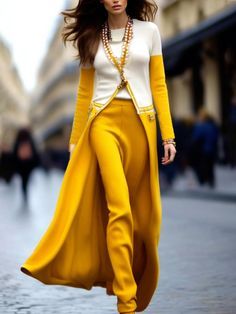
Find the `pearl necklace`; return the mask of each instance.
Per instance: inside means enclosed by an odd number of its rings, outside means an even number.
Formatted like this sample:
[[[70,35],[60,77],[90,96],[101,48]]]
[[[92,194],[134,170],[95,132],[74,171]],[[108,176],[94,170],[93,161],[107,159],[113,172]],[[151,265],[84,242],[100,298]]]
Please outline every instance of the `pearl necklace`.
[[[106,20],[102,26],[102,40],[103,44],[106,54],[109,59],[118,69],[120,73],[121,78],[121,82],[118,86],[119,89],[123,87],[127,84],[127,80],[124,75],[124,71],[123,68],[127,61],[129,45],[131,40],[133,36],[133,20],[128,14],[128,21],[125,28],[123,45],[122,46],[122,52],[121,54],[120,61],[118,61],[118,58],[114,56],[109,42],[110,37],[109,35],[110,31],[109,26],[107,20]]]

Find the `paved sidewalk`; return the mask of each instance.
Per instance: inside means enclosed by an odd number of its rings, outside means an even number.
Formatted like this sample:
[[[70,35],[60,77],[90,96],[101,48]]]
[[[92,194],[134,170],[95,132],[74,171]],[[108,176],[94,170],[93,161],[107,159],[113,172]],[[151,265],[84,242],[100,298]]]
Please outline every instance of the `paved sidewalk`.
[[[221,166],[217,165],[215,170],[216,182],[216,187],[212,188],[206,185],[200,186],[197,181],[195,175],[189,167],[186,171],[185,174],[176,178],[173,185],[170,189],[165,189],[164,193],[170,195],[180,196],[194,198],[192,197],[203,198],[209,198],[216,199],[220,200],[236,202],[236,168],[231,168],[228,166]]]
[[[234,203],[220,200],[187,198],[179,198],[171,196],[163,196],[163,223],[159,249],[160,263],[160,278],[158,287],[149,307],[144,313],[155,314],[236,314],[236,274],[235,270],[236,252],[235,248],[236,236],[236,209]],[[8,187],[0,181],[0,313],[31,314],[110,314],[116,314],[116,296],[106,296],[103,288],[95,287],[90,291],[69,287],[50,285],[45,285],[20,272],[19,267],[32,250],[43,233],[53,214],[53,209],[61,183],[62,175],[59,171],[53,171],[47,176],[40,172],[35,173],[31,180],[30,195],[30,202],[28,210],[21,209],[21,200],[19,188],[19,181],[15,180]]]

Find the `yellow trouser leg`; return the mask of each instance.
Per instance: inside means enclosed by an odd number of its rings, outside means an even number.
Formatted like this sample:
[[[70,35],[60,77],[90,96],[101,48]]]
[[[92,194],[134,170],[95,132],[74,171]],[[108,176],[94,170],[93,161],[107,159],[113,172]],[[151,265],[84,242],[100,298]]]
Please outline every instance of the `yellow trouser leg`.
[[[106,129],[92,127],[90,137],[91,135],[91,143],[96,153],[102,178],[104,184],[109,213],[109,218],[107,228],[107,243],[109,254],[114,272],[113,290],[118,299],[118,303],[117,304],[119,312],[130,312],[135,310],[136,306],[136,296],[137,286],[132,272],[133,252],[133,222],[129,196],[129,191],[123,167],[119,149],[119,144],[116,138],[111,132],[107,132]],[[102,117],[99,117],[100,119],[99,123],[102,123]]]

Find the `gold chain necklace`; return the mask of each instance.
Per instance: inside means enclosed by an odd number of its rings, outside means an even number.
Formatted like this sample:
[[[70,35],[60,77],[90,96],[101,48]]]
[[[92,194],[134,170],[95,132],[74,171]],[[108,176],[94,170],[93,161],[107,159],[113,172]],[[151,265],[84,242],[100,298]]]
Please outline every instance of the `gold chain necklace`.
[[[123,45],[122,46],[122,51],[120,61],[118,61],[118,58],[114,56],[111,47],[109,43],[109,34],[110,32],[107,20],[105,22],[102,27],[102,40],[106,54],[109,59],[118,69],[120,73],[121,78],[121,82],[118,86],[119,89],[123,87],[127,84],[127,80],[124,75],[124,71],[123,68],[127,61],[129,45],[131,40],[133,36],[133,20],[128,14],[128,21],[125,28]]]

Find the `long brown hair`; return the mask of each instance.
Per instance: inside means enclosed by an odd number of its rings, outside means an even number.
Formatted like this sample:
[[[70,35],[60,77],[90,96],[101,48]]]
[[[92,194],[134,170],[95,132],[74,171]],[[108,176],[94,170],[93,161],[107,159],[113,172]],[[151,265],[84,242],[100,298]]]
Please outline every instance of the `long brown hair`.
[[[75,58],[80,60],[80,64],[93,64],[94,59],[96,54],[99,42],[101,29],[102,25],[106,20],[108,16],[107,10],[105,9],[104,4],[97,0],[79,0],[78,4],[76,7],[60,12],[64,17],[65,26],[64,26],[62,34],[62,39],[65,46],[67,41],[71,41],[78,52]],[[158,7],[155,0],[128,0],[126,9],[126,13],[132,17],[144,21],[154,21]],[[71,19],[75,19],[72,23],[67,21]]]

